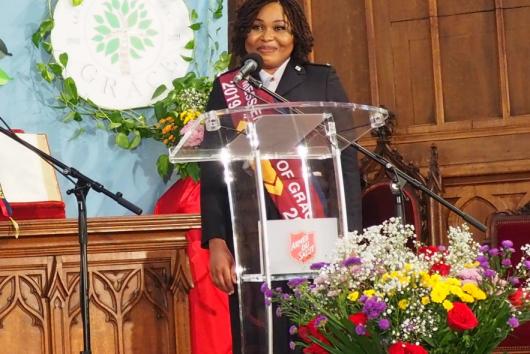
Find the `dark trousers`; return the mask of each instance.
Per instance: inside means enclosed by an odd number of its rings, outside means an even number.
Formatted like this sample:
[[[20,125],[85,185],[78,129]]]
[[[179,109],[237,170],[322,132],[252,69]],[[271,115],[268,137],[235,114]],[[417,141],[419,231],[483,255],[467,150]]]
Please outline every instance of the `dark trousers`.
[[[246,346],[246,354],[267,354],[267,347],[266,336],[258,334],[265,332],[266,324],[266,313],[260,310],[263,309],[264,298],[259,289],[261,284],[255,283],[255,287],[249,295],[253,298],[245,301],[251,305],[251,301],[255,301],[255,306],[250,305],[244,313],[246,324],[245,333],[243,333],[243,340]],[[276,309],[276,304],[273,304],[273,353],[278,354],[302,353],[299,349],[292,351],[289,347],[289,342],[296,339],[289,334],[289,328],[292,324],[286,316],[278,317],[275,315]],[[232,335],[233,354],[240,354],[242,347],[242,337],[241,326],[239,318],[239,304],[237,292],[229,297],[230,314]],[[273,282],[272,286],[286,288],[286,282]]]

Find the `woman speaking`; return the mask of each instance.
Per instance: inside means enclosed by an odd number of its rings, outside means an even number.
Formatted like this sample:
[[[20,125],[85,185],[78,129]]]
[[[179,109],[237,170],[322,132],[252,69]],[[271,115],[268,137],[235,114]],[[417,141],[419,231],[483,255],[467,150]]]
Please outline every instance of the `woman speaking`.
[[[263,62],[261,70],[253,75],[268,89],[275,92],[290,101],[324,101],[349,102],[335,70],[331,66],[310,63],[308,58],[313,46],[313,38],[303,10],[296,0],[246,0],[238,10],[233,29],[232,48],[236,61],[240,63],[246,55],[256,53],[261,57]],[[210,273],[215,286],[230,295],[233,347],[233,352],[237,353],[240,349],[239,318],[237,310],[237,296],[233,295],[236,281],[233,252],[232,231],[228,193],[224,179],[222,165],[217,162],[206,162],[201,164],[201,193],[202,245],[210,249]],[[348,220],[349,230],[361,229],[360,181],[356,155],[351,147],[342,152],[342,160]],[[256,103],[255,97],[267,97],[255,88],[256,96],[248,98],[241,86],[237,84],[238,92],[235,97],[233,90],[229,89],[238,70],[232,70],[222,75],[215,80],[206,111],[233,108],[240,105],[250,105]],[[287,326],[275,322],[274,353],[287,353],[289,350]],[[203,143],[204,148],[215,148],[221,146],[224,137],[218,132],[208,132]],[[280,219],[282,214],[271,198],[267,197],[267,215],[269,219]],[[256,241],[255,235],[243,235],[250,244]],[[254,343],[258,354],[265,343]],[[261,326],[258,315],[254,322],[257,327]],[[257,216],[249,222],[257,223]],[[247,174],[250,182],[253,178]]]

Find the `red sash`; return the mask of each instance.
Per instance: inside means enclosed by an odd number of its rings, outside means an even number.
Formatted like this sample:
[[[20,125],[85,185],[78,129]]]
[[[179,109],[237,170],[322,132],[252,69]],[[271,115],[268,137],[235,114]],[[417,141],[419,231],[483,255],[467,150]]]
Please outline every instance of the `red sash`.
[[[264,185],[283,219],[308,218],[313,218],[324,217],[324,211],[323,204],[313,184],[309,180],[310,202],[307,196],[305,182],[303,177],[301,160],[295,159],[275,159],[273,160],[262,160],[261,163],[263,174]],[[258,98],[264,102],[274,102],[274,98],[263,90],[254,88],[248,81],[244,80],[239,83],[243,89],[238,88],[232,81],[238,71],[231,71],[223,75],[219,78],[226,103],[228,108],[231,109],[242,106],[251,106],[258,103]],[[238,114],[233,114],[232,119],[234,127],[239,131],[245,129],[245,121],[242,120],[243,116]],[[311,210],[310,206],[312,206],[312,215]]]

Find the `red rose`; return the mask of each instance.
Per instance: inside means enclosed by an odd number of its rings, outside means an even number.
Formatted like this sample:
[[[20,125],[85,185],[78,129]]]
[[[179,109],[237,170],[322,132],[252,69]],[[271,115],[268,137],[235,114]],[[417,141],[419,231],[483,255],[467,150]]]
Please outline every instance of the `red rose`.
[[[451,268],[451,266],[441,262],[433,265],[430,270],[432,274],[433,273],[438,273],[442,276],[446,276],[449,275]]]
[[[298,335],[304,342],[308,343],[311,341],[309,337],[309,331],[306,325],[300,325],[298,329]]]
[[[428,354],[428,351],[424,348],[422,346],[409,343],[399,342],[397,342],[388,348],[388,353],[391,354]]]
[[[303,353],[306,354],[328,354],[329,352],[318,345],[319,344],[314,343],[309,346],[303,349]]]
[[[421,246],[423,247],[419,247],[417,253],[420,254],[424,254],[428,260],[429,259],[438,252],[438,250],[437,246]]]
[[[521,288],[518,288],[517,290],[508,297],[508,299],[513,306],[519,308],[517,307],[521,307],[523,304],[523,292]]]
[[[465,303],[459,302],[454,302],[453,307],[448,313],[447,320],[450,327],[456,330],[460,331],[469,330],[477,327],[479,323],[477,319],[472,311]]]
[[[315,318],[309,322],[305,325],[299,326],[298,331],[298,335],[303,341],[307,343],[311,343],[313,337],[324,343],[329,345],[329,342],[325,336],[321,333],[317,326],[317,318]],[[328,353],[317,344],[313,343],[308,347],[304,349],[304,354],[306,352],[305,349],[314,350],[318,349],[323,351],[308,351],[307,353]]]
[[[348,318],[355,326],[360,325],[366,325],[367,321],[367,316],[365,313],[361,312],[350,315]]]

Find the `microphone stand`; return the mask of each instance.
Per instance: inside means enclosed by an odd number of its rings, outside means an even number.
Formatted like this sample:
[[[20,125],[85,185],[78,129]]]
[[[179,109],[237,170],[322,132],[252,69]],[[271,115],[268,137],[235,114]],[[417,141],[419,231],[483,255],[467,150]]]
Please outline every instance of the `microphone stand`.
[[[479,221],[472,216],[464,212],[450,203],[442,197],[428,189],[423,183],[412,177],[405,172],[396,167],[379,155],[371,151],[354,141],[352,142],[348,141],[349,144],[357,150],[382,166],[388,171],[394,174],[399,179],[404,180],[404,183],[408,182],[415,188],[425,193],[430,197],[438,202],[461,217],[466,221],[481,231],[485,232],[487,228],[484,224]]]
[[[67,191],[67,195],[74,194],[77,200],[78,212],[78,233],[80,248],[80,310],[82,319],[83,335],[83,350],[80,354],[91,354],[90,333],[89,298],[88,266],[87,253],[88,237],[86,203],[86,196],[92,187],[96,192],[102,193],[114,200],[119,204],[138,215],[143,212],[140,208],[123,198],[120,192],[115,194],[106,189],[104,186],[86,176],[74,168],[68,166],[20,138],[10,130],[0,127],[0,132],[30,150],[34,152],[40,157],[47,162],[70,181],[70,177],[77,179],[74,188]]]
[[[411,184],[415,188],[425,193],[431,198],[435,200],[450,210],[481,231],[485,232],[487,228],[484,224],[479,221],[472,216],[464,212],[450,203],[442,197],[428,189],[425,185],[390,163],[381,156],[365,148],[355,141],[351,141],[337,134],[339,138],[360,152],[385,168],[386,170],[394,175],[392,188],[398,191],[391,191],[396,197],[396,208],[397,216],[401,217],[401,221],[404,222],[404,207],[402,202],[403,196],[402,189],[407,182]],[[281,102],[289,102],[287,99],[268,89],[264,86],[262,82],[249,75],[246,80],[255,87],[263,90]],[[297,113],[304,113],[299,111]]]

